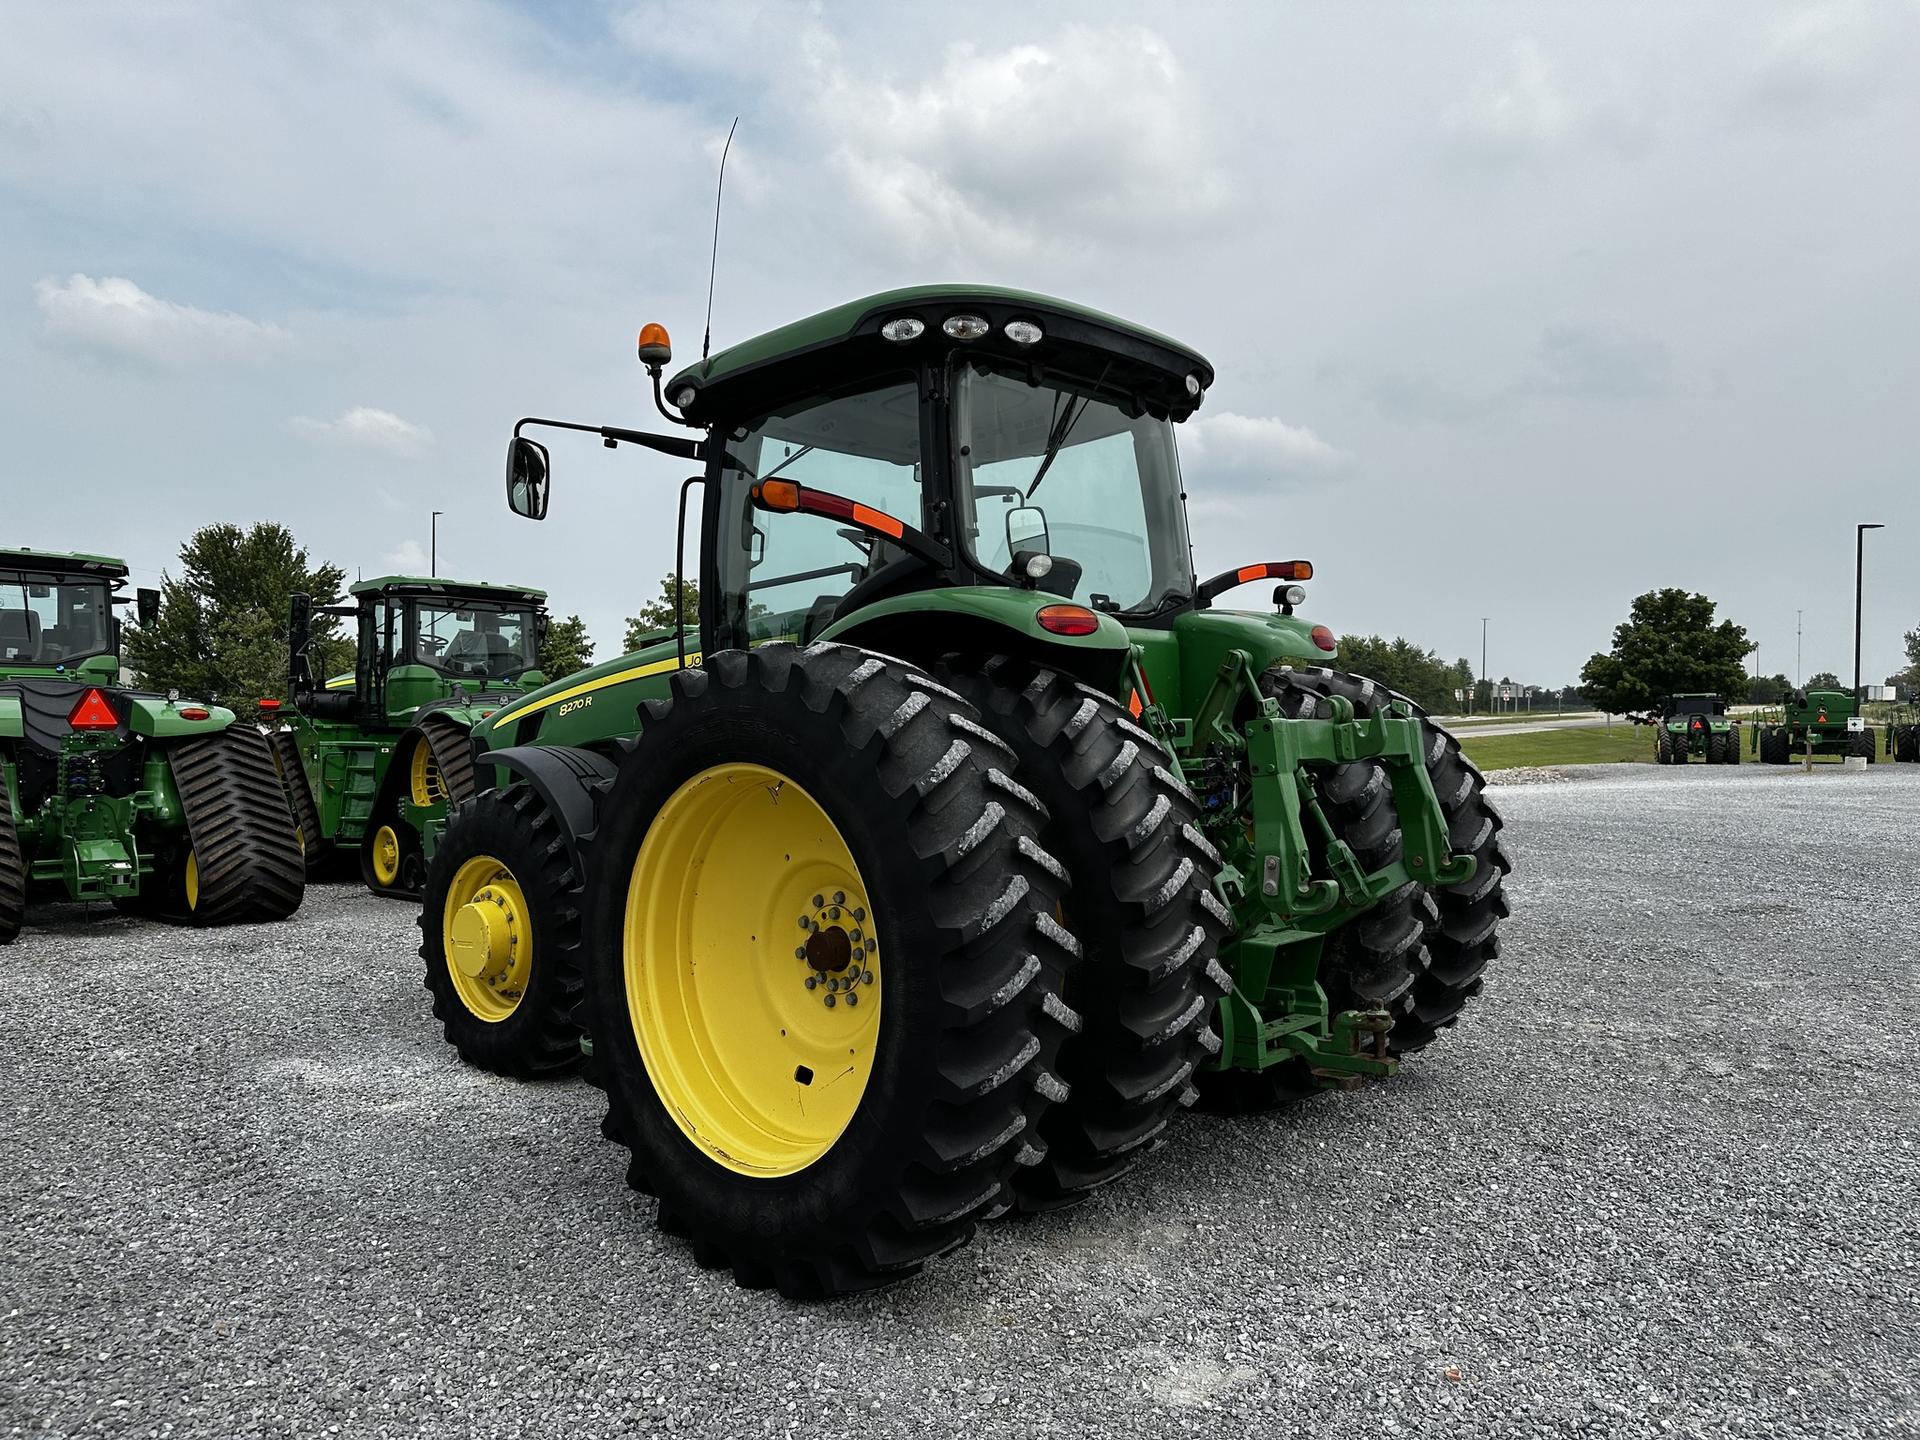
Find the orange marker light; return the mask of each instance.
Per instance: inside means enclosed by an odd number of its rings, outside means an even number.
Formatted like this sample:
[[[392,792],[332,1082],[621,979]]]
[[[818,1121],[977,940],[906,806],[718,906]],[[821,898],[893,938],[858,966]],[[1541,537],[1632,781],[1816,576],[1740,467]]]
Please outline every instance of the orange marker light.
[[[90,688],[69,715],[69,724],[75,730],[111,730],[119,728],[119,719],[99,688]]]
[[[753,487],[753,498],[758,505],[769,510],[788,512],[799,510],[800,502],[800,487],[797,483],[783,480],[766,480]]]
[[[856,524],[876,530],[898,540],[904,535],[905,527],[903,522],[886,513],[856,502],[852,508],[852,517]]]
[[[211,713],[208,709],[201,707],[183,707],[178,712],[181,718],[191,721],[204,721],[211,718]]]
[[[672,357],[671,342],[666,328],[658,323],[647,323],[639,332],[637,348],[640,360],[649,366],[659,366],[670,362]]]
[[[1084,636],[1093,634],[1100,628],[1097,613],[1083,606],[1068,604],[1055,604],[1042,607],[1036,613],[1037,623],[1048,632],[1065,636]]]

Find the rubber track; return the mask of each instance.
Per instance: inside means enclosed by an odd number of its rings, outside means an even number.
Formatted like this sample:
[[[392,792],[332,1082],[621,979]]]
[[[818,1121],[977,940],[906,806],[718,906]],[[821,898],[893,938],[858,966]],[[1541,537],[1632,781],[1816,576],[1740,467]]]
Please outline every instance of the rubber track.
[[[575,1069],[581,1064],[581,1029],[575,1015],[584,994],[584,958],[582,928],[583,888],[556,820],[528,784],[519,783],[474,797],[449,824],[433,861],[435,870],[470,857],[456,832],[491,821],[508,824],[525,834],[527,847],[539,858],[539,869],[529,877],[514,873],[529,901],[541,905],[541,918],[550,921],[534,933],[535,962],[540,974],[510,1021],[516,1042],[511,1054],[495,1054],[483,1061],[462,1045],[462,1034],[476,1025],[445,977],[445,957],[430,944],[431,925],[440,923],[436,906],[425,906],[416,920],[424,936],[418,954],[427,967],[423,984],[432,997],[432,1012],[442,1025],[445,1038],[471,1062],[512,1078],[535,1078]],[[444,893],[430,873],[428,895]]]
[[[0,780],[0,944],[10,944],[17,936],[23,924],[26,898],[26,867],[19,842],[10,799],[4,780]]]
[[[473,798],[476,792],[476,775],[469,728],[445,716],[430,714],[421,719],[419,728],[440,773],[449,809]]]
[[[1045,1157],[1036,1132],[1047,1107],[1069,1093],[1056,1072],[1061,1045],[1081,1021],[1061,1000],[1062,979],[1079,960],[1079,945],[1053,918],[1063,887],[1061,865],[1038,844],[1045,809],[1008,774],[1012,759],[965,701],[910,665],[849,646],[819,641],[803,649],[783,642],[719,653],[671,677],[672,699],[642,704],[642,736],[625,757],[608,802],[617,807],[650,760],[692,729],[739,720],[748,694],[762,713],[802,725],[801,710],[832,724],[837,760],[872,776],[871,806],[893,810],[903,843],[926,881],[914,901],[944,937],[945,952],[916,957],[939,1004],[939,1021],[908,1090],[869,1093],[864,1103],[902,1106],[901,1129],[920,1139],[900,1155],[885,1187],[869,1191],[856,1211],[816,1220],[786,1214],[739,1233],[697,1203],[682,1208],[663,1197],[623,1118],[623,1093],[636,1085],[626,1054],[604,1044],[613,1027],[628,1027],[617,956],[600,953],[618,913],[607,897],[625,888],[597,874],[587,1002],[609,1105],[602,1133],[635,1152],[626,1177],[633,1188],[660,1198],[657,1222],[663,1232],[686,1239],[703,1268],[730,1268],[742,1288],[775,1288],[791,1299],[816,1299],[890,1284],[973,1238],[977,1223],[1009,1208],[1013,1170]],[[613,863],[596,855],[592,870]]]
[[[308,870],[312,870],[320,857],[324,846],[317,811],[304,768],[295,736],[287,729],[269,733],[268,739],[276,761],[276,767],[288,800],[297,830],[305,839],[304,857]]]
[[[1197,1098],[1191,1077],[1220,1047],[1210,1022],[1227,980],[1216,956],[1231,919],[1210,889],[1219,858],[1198,830],[1199,807],[1172,758],[1113,698],[1027,661],[997,655],[973,667],[953,656],[935,674],[974,704],[1020,758],[1015,778],[1036,793],[1051,815],[1042,843],[1066,864],[1073,886],[1064,909],[1069,926],[1088,951],[1065,996],[1086,1023],[1062,1050],[1061,1073],[1072,1093],[1040,1122],[1048,1157],[1015,1177],[1016,1205],[1023,1210],[1055,1209],[1123,1173],[1154,1146],[1174,1115]]]
[[[171,746],[166,752],[186,818],[188,835],[199,868],[200,902],[190,919],[197,924],[211,926],[284,920],[300,908],[304,886],[304,865],[286,792],[277,774],[266,737],[255,728],[236,724],[220,734]]]
[[[1303,672],[1305,683],[1324,696],[1344,694],[1359,715],[1374,715],[1392,700],[1402,700],[1422,721],[1424,762],[1445,819],[1451,851],[1475,857],[1475,869],[1466,879],[1450,887],[1427,887],[1428,915],[1422,964],[1414,967],[1410,989],[1388,1006],[1396,1019],[1388,1044],[1396,1054],[1421,1050],[1454,1023],[1465,1004],[1482,991],[1484,969],[1499,956],[1498,923],[1509,914],[1503,883],[1512,866],[1501,837],[1504,822],[1485,793],[1484,777],[1449,732],[1429,721],[1419,707],[1368,679],[1316,667]]]

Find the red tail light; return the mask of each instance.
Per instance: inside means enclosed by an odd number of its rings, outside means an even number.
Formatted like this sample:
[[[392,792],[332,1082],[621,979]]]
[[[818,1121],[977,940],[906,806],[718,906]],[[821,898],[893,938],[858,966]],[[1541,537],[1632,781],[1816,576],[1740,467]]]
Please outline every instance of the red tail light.
[[[204,721],[211,718],[211,712],[203,707],[182,707],[178,712],[181,718],[191,721]]]
[[[69,724],[75,730],[113,730],[118,728],[120,722],[112,707],[100,689],[91,687],[69,715]]]
[[[279,710],[282,703],[278,698],[261,698],[258,703],[258,708],[264,712],[275,712]]]
[[[1042,607],[1036,613],[1036,620],[1041,627],[1051,633],[1066,636],[1084,636],[1096,633],[1099,627],[1098,614],[1083,606],[1068,604],[1056,604]]]
[[[1337,640],[1333,632],[1328,627],[1316,625],[1309,634],[1314,645],[1324,652],[1331,653],[1337,649]]]

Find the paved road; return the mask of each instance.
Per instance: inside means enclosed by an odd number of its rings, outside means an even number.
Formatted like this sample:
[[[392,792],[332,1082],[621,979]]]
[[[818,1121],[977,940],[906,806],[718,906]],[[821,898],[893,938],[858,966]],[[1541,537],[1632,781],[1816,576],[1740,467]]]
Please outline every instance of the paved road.
[[[1130,1181],[1074,1211],[994,1227],[915,1283],[847,1303],[802,1309],[699,1270],[622,1182],[619,1154],[597,1137],[598,1097],[580,1082],[513,1085],[460,1068],[433,1033],[410,952],[411,911],[342,886],[316,891],[292,925],[206,934],[62,913],[0,953],[0,1163],[10,1219],[0,1238],[0,1434],[464,1436],[762,1435],[1015,1436],[1815,1436],[1920,1434],[1913,1361],[1920,1349],[1920,1074],[1916,1073],[1920,767],[1869,771],[1653,770],[1501,791],[1519,866],[1502,972],[1466,1022],[1394,1082],[1253,1120],[1191,1116]]]
[[[1598,728],[1607,724],[1607,717],[1600,715],[1578,715],[1564,717],[1510,722],[1482,720],[1476,723],[1471,717],[1437,717],[1443,725],[1462,736],[1497,735],[1517,735],[1567,729]],[[1632,729],[1632,722],[1615,716],[1612,724]]]

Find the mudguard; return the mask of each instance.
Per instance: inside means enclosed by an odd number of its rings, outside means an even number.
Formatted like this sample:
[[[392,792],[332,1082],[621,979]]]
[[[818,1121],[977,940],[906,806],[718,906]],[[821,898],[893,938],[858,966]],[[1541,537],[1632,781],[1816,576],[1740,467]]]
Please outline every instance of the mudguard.
[[[562,746],[523,746],[475,753],[476,777],[481,789],[494,788],[493,777],[502,770],[527,782],[558,821],[578,874],[587,874],[586,853],[597,830],[599,801],[617,774],[616,762],[600,752]]]

